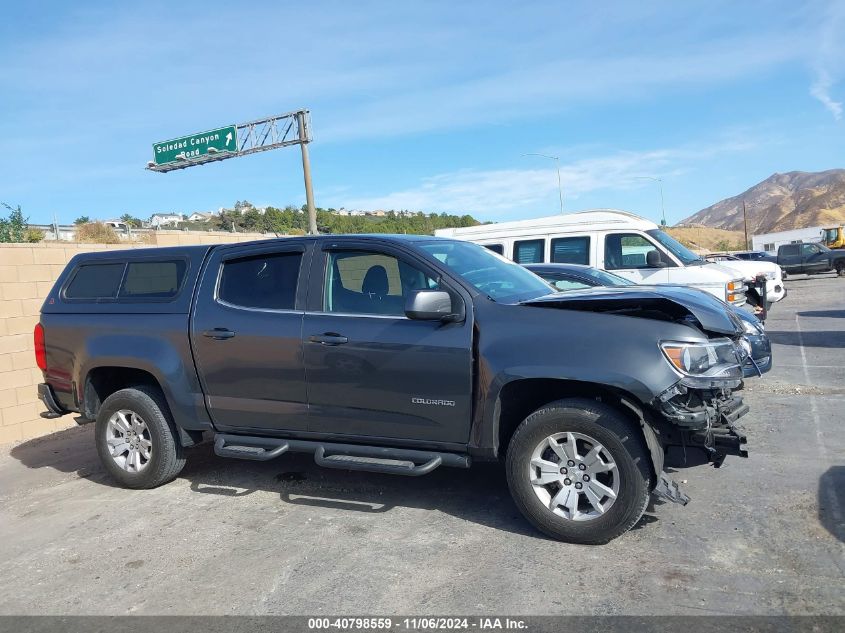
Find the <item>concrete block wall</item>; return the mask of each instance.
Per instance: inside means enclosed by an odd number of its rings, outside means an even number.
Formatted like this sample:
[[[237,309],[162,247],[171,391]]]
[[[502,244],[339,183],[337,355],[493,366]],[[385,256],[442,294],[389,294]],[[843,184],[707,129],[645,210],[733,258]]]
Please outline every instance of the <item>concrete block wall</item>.
[[[39,319],[41,305],[68,261],[77,253],[132,248],[249,241],[266,237],[259,234],[206,233],[177,231],[160,231],[155,233],[157,244],[119,244],[113,245],[52,242],[33,244],[0,244],[0,445],[33,438],[75,425],[72,414],[51,420],[39,417],[44,408],[37,398],[36,385],[42,381],[42,374],[35,364],[33,330]]]

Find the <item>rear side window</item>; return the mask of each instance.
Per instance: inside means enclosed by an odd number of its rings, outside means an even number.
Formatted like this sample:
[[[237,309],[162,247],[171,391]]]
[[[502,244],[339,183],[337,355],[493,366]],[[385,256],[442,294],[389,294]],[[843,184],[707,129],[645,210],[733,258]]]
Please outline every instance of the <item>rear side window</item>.
[[[586,236],[570,237],[552,239],[551,244],[551,262],[589,265],[589,255],[590,239],[587,235]]]
[[[516,241],[514,244],[514,261],[520,264],[544,263],[544,239],[532,240]]]
[[[79,267],[65,290],[64,296],[68,299],[87,299],[91,300],[115,298],[122,278],[125,265],[124,263],[104,263],[83,265]]]
[[[178,292],[182,284],[187,266],[186,260],[173,260],[171,261],[147,261],[129,262],[124,282],[119,294],[119,298],[150,299],[162,299],[174,297]]]
[[[302,256],[302,252],[284,252],[252,256],[224,261],[218,291],[218,299],[231,305],[248,308],[284,310],[294,309],[297,286]]]
[[[500,255],[504,255],[504,249],[502,244],[485,244],[484,247]]]

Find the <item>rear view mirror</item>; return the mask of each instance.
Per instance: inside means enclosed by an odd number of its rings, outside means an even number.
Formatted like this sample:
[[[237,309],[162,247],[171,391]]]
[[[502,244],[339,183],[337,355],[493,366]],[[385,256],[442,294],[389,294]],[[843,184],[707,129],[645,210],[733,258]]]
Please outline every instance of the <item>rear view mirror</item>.
[[[417,290],[411,292],[408,296],[405,303],[405,314],[408,318],[418,320],[443,320],[453,314],[451,297],[449,293],[441,290]]]

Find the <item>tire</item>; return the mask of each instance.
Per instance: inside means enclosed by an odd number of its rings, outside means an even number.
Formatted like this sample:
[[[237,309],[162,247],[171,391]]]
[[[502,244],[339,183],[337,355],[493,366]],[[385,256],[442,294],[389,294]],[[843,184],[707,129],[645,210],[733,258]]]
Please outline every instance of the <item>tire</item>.
[[[125,487],[135,489],[147,489],[156,487],[173,480],[185,465],[185,458],[174,427],[169,410],[160,390],[146,386],[136,386],[115,392],[103,402],[98,413],[95,428],[95,438],[97,450],[104,467],[115,480]],[[119,450],[119,454],[113,456],[113,452]],[[129,433],[121,429],[128,428]]]
[[[604,544],[631,529],[643,515],[649,500],[653,477],[651,461],[642,433],[634,424],[613,408],[593,400],[572,398],[553,402],[534,412],[521,423],[512,437],[507,450],[506,471],[511,495],[523,515],[542,532],[558,540],[582,544]],[[606,489],[615,490],[616,497],[604,496],[598,502],[604,508],[600,513],[588,497],[585,487],[591,484],[574,481],[585,474],[592,484],[602,483],[604,490],[591,485],[591,493],[596,496]],[[574,437],[578,462],[569,472],[569,461],[566,465],[568,479],[547,464],[561,465],[564,457],[572,456],[567,449]],[[579,470],[581,461],[596,444],[600,445],[602,459],[597,467],[595,461],[584,471]],[[581,483],[573,513],[565,505],[554,503],[564,495],[569,502],[577,483]],[[537,452],[545,443],[548,447],[539,453],[544,470],[534,465]],[[605,469],[610,462],[616,466],[607,472],[595,472],[592,468]],[[561,453],[552,448],[549,439],[555,437]],[[547,479],[549,483],[544,486],[539,484]]]
[[[841,261],[840,261],[836,263],[836,271],[837,275],[841,277],[845,277],[845,262]]]

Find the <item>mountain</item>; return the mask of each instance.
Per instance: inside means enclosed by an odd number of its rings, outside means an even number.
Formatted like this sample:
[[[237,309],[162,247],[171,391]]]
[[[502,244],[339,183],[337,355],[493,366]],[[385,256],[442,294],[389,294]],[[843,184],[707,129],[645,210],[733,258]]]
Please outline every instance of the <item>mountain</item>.
[[[777,173],[740,194],[710,206],[681,221],[678,225],[690,225],[694,224],[717,228],[743,231],[743,201],[746,206],[749,235],[824,225],[836,225],[845,223],[845,169],[835,169],[821,172],[799,172]]]

